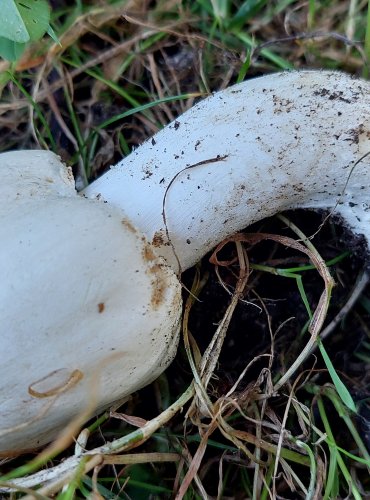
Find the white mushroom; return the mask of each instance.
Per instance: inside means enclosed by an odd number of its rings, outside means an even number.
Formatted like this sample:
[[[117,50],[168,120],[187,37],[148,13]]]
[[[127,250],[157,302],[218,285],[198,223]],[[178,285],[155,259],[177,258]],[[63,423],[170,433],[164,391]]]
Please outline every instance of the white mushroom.
[[[85,190],[85,195],[91,197],[97,196],[122,209],[125,214],[147,237],[177,270],[178,258],[182,271],[193,265],[224,238],[256,221],[288,208],[333,208],[338,202],[337,211],[356,233],[363,234],[370,240],[370,157],[365,157],[351,172],[351,168],[370,150],[370,84],[338,72],[314,71],[301,71],[276,74],[250,80],[215,94],[193,107],[131,154]],[[172,241],[168,247],[166,231]]]
[[[0,194],[2,223],[0,227],[0,304],[2,361],[0,366],[0,449],[3,455],[33,448],[50,440],[72,419],[87,411],[85,418],[147,384],[157,377],[168,365],[176,352],[181,305],[180,285],[172,270],[154,255],[149,245],[116,208],[96,201],[84,199],[76,194],[69,173],[54,154],[39,151],[4,154],[0,156]]]
[[[188,111],[85,190],[85,199],[76,195],[68,173],[50,152],[11,153],[0,156],[0,212],[3,222],[0,229],[1,324],[0,329],[3,359],[0,369],[0,453],[34,447],[50,440],[65,423],[89,407],[89,398],[96,399],[95,412],[151,381],[165,368],[175,353],[180,309],[179,282],[170,268],[154,256],[153,249],[177,272],[191,266],[224,237],[258,220],[285,209],[299,207],[334,208],[355,232],[370,240],[370,144],[370,84],[339,73],[303,71],[272,75],[248,81],[213,95]]]

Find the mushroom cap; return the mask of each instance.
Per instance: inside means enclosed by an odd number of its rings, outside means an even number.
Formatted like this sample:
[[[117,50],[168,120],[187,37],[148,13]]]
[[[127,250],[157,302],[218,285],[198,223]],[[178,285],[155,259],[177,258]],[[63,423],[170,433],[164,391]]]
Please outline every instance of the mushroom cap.
[[[71,196],[76,196],[75,183],[71,169],[65,166],[60,160],[58,156],[48,151],[38,150],[31,151],[25,150],[3,153],[0,156],[0,178],[1,182],[0,189],[0,216],[6,217],[10,209],[17,207],[24,201],[28,202],[29,198],[43,198],[50,195]]]
[[[151,382],[167,367],[176,352],[181,308],[180,284],[174,273],[161,258],[156,257],[144,237],[123,218],[119,210],[100,202],[82,198],[75,193],[65,168],[52,153],[28,152],[26,169],[24,153],[0,154],[0,178],[7,176],[6,203],[1,202],[0,249],[0,331],[2,358],[0,369],[0,454],[7,454],[34,448],[51,440],[70,421],[86,411],[93,414]],[[13,191],[8,185],[13,179],[16,187]],[[11,164],[15,165],[12,176],[8,169]],[[26,172],[22,180],[18,177],[19,172]],[[35,168],[33,177],[31,163]]]

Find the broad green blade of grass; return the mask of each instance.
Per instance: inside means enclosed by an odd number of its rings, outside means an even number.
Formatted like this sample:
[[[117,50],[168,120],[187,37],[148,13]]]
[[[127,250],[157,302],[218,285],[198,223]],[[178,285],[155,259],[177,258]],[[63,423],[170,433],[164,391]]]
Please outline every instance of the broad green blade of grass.
[[[239,7],[237,12],[229,21],[227,25],[227,29],[233,31],[241,31],[245,25],[251,18],[255,17],[258,13],[262,11],[263,7],[267,4],[267,0],[245,0]]]
[[[188,94],[183,94],[176,96],[165,97],[136,107],[119,114],[101,123],[97,128],[101,129],[105,128],[114,123],[134,114],[142,112],[146,110],[154,107],[163,103],[172,102],[180,100],[184,100],[202,95],[201,93],[186,93]]]
[[[295,442],[298,446],[303,448],[306,452],[310,459],[310,481],[308,489],[306,496],[306,500],[312,500],[314,497],[317,478],[317,474],[316,459],[313,452],[311,448],[308,444],[299,440]]]
[[[339,377],[323,345],[322,341],[319,338],[317,341],[321,353],[329,373],[331,377],[339,396],[343,402],[349,409],[355,413],[358,413],[354,402],[348,390],[344,384]]]
[[[276,54],[276,53],[269,49],[262,49],[260,52],[262,56],[274,64],[278,68],[285,70],[294,69],[294,66],[290,62]],[[256,48],[256,44],[253,38],[246,33],[239,32],[235,35],[239,39],[248,47],[252,50]]]
[[[326,410],[321,397],[318,397],[317,402],[321,418],[325,428],[325,432],[326,432],[332,444],[329,445],[330,448],[335,455],[334,464],[338,467],[335,472],[334,478],[334,482],[331,486],[335,485],[335,478],[340,470],[347,483],[349,490],[355,499],[356,500],[361,500],[361,495],[352,477],[348,468],[343,459],[338,451],[336,443],[331,426],[328,419]],[[329,495],[328,498],[332,498],[331,496],[331,492],[328,492]],[[334,475],[332,473],[331,477]]]

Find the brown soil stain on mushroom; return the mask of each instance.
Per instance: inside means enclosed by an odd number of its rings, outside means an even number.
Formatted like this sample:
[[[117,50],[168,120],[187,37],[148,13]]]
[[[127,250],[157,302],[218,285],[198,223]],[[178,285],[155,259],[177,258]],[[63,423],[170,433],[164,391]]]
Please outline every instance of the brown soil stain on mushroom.
[[[151,283],[152,289],[151,300],[151,304],[154,310],[158,309],[164,301],[167,285],[167,281],[164,277],[164,271],[163,266],[159,264],[156,264],[151,267],[149,271],[153,277]]]
[[[349,131],[350,139],[353,144],[359,145],[359,150],[362,155],[368,152],[370,148],[370,127],[362,123],[357,127]]]
[[[163,230],[160,231],[156,231],[153,237],[152,241],[152,245],[157,248],[164,246],[169,246],[170,244],[167,240],[167,238]]]
[[[158,230],[154,235],[152,241],[153,246],[155,247],[159,247],[164,245],[164,241],[163,236]]]
[[[105,309],[105,304],[106,303],[102,302],[97,305],[98,311],[99,314],[103,313]]]
[[[122,219],[121,224],[129,231],[134,234],[138,233],[137,232],[136,228],[126,219]]]
[[[165,294],[167,286],[167,283],[164,266],[160,263],[156,262],[158,258],[155,254],[151,248],[149,244],[145,245],[142,253],[144,261],[149,262],[149,268],[147,272],[151,275],[151,285],[152,289],[151,296],[151,305],[154,310],[158,309],[164,301]]]
[[[144,247],[143,252],[142,251],[144,261],[146,261],[150,262],[154,261],[157,257],[149,245],[150,244],[146,244]]]

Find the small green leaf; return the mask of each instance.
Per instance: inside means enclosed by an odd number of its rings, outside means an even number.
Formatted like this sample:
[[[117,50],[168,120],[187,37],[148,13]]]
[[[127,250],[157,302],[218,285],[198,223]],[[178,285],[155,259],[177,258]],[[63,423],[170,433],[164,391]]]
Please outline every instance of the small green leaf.
[[[26,44],[18,43],[3,37],[0,37],[0,57],[12,62],[16,61],[22,54],[25,48]]]
[[[50,19],[50,9],[47,0],[15,0],[15,3],[22,18],[28,33],[30,41],[36,41],[42,38],[42,37],[48,30]]]
[[[1,5],[0,30],[2,37],[6,38],[15,42],[21,43],[25,43],[30,40],[30,36],[16,4],[14,0],[2,0]]]

